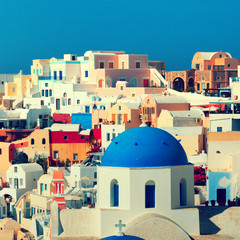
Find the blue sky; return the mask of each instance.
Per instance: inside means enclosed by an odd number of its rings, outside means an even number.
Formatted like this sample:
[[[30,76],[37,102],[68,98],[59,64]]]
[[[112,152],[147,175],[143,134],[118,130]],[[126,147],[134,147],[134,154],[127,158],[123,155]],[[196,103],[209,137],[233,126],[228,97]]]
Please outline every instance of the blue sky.
[[[61,58],[64,53],[75,53],[82,56],[86,50],[122,50],[128,53],[143,54],[149,54],[149,60],[165,60],[166,70],[182,70],[190,68],[193,55],[198,51],[228,51],[235,58],[240,58],[240,49],[238,45],[240,36],[239,28],[240,24],[239,10],[240,4],[239,0],[163,0],[90,0],[43,0],[39,1],[25,0],[9,0],[0,2],[0,73],[17,73],[21,68],[26,75],[30,70],[32,59],[47,59],[52,57]]]

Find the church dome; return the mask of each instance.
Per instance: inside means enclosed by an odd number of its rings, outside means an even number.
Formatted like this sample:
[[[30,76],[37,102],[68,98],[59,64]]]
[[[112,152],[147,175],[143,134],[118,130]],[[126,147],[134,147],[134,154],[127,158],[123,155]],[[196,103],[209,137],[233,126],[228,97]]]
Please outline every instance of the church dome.
[[[126,235],[122,235],[124,236],[111,236],[104,238],[101,239],[104,240],[106,239],[107,240],[144,240],[144,239],[134,236]]]
[[[145,167],[161,167],[170,166],[187,165],[188,163],[187,157],[185,152],[181,144],[172,135],[165,131],[161,129],[150,127],[137,127],[125,131],[117,136],[111,143],[104,154],[101,165],[99,166],[120,167],[138,168]]]

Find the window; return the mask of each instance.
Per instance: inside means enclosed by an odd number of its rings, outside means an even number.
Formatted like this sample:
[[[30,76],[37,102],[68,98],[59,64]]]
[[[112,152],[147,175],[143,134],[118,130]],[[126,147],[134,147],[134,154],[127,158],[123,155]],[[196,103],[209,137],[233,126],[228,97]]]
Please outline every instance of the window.
[[[69,97],[68,101],[68,105],[71,105],[71,99]]]
[[[62,77],[62,71],[59,71],[59,80],[60,80],[64,79]]]
[[[45,87],[48,87],[48,83],[45,83]]]
[[[230,64],[228,64],[228,67],[230,67]]]
[[[17,167],[14,167],[14,172],[17,173]]]
[[[73,55],[72,57],[72,61],[75,61],[76,60],[76,56]]]
[[[112,207],[118,207],[119,205],[119,185],[117,180],[115,179],[111,181],[110,188],[110,199],[111,197],[110,202]]]
[[[123,90],[123,86],[121,86],[120,88],[121,92]]]
[[[110,141],[110,133],[107,133],[107,137],[106,135],[107,141]]]
[[[222,132],[222,127],[217,127],[217,132]]]
[[[31,141],[31,145],[34,145],[35,141],[32,137]]]
[[[78,154],[73,154],[73,159],[76,160],[78,159]]]
[[[37,68],[37,77],[39,74],[39,70]]]
[[[152,114],[155,114],[155,108],[152,108]]]
[[[94,173],[94,177],[96,180],[97,176],[97,172]]]
[[[113,62],[109,62],[109,68],[114,68],[114,63]]]
[[[9,185],[12,185],[12,178],[9,178]]]
[[[42,138],[42,144],[46,144],[46,139],[44,138]]]
[[[221,54],[219,54],[219,58],[222,58],[224,56]]]
[[[21,177],[20,182],[21,187],[23,184],[23,179]]]
[[[104,62],[102,61],[100,61],[100,69],[103,69],[104,67]]]
[[[124,69],[124,61],[122,61],[122,69]]]
[[[42,96],[44,96],[44,90],[42,90]]]
[[[184,206],[187,205],[187,188],[186,181],[183,177],[183,179],[181,179],[179,185],[180,201],[180,206]]]
[[[81,138],[81,140],[85,140],[85,136],[82,135]]]
[[[205,77],[202,77],[202,80],[205,80]]]
[[[207,89],[209,89],[209,83],[207,83]]]
[[[112,133],[112,138],[113,140],[116,136],[116,133]]]
[[[33,69],[33,74],[35,74],[35,69]]]
[[[45,190],[47,190],[47,184],[45,184]]]
[[[211,65],[208,65],[208,70],[211,70]]]
[[[138,68],[141,68],[141,61],[136,61],[135,65],[137,69]]]
[[[64,135],[63,138],[64,140],[68,140],[68,136],[66,135]]]
[[[0,147],[0,156],[2,153],[2,149]]]
[[[54,151],[54,158],[57,159],[59,158],[59,152],[58,151]]]
[[[41,100],[40,103],[41,106],[45,105],[44,104],[44,100]]]
[[[119,110],[121,110],[121,106],[119,106]]]
[[[205,88],[205,83],[202,83],[202,90],[206,89]]]
[[[45,90],[45,97],[48,97],[48,90]]]
[[[199,64],[196,64],[196,70],[197,70],[201,69],[199,68]]]
[[[85,113],[90,113],[90,106],[85,106]]]
[[[197,87],[198,92],[200,89],[200,84],[198,82]]]
[[[80,100],[77,100],[77,104],[80,104]]]
[[[54,73],[54,80],[57,80],[57,71],[52,72]]]
[[[88,78],[88,71],[85,71],[85,77]]]
[[[155,182],[153,181],[148,181],[145,185],[145,208],[154,208],[155,206]]]
[[[52,96],[52,90],[49,90],[49,96]]]
[[[12,88],[12,92],[15,93],[15,88]]]

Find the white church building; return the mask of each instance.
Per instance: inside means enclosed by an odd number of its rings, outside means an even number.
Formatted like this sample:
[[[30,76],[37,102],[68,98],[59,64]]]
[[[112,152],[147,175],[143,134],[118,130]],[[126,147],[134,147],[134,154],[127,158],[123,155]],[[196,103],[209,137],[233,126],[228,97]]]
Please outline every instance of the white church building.
[[[163,130],[150,127],[136,127],[128,130],[120,134],[114,139],[107,149],[103,157],[102,162],[98,167],[97,203],[95,208],[71,209],[65,209],[60,211],[60,218],[62,229],[58,236],[62,239],[66,237],[90,237],[101,238],[117,234],[118,230],[115,225],[120,220],[127,226],[122,230],[125,234],[139,237],[145,239],[166,239],[164,236],[168,239],[190,239],[189,235],[199,235],[199,213],[197,208],[194,208],[194,176],[193,165],[188,162],[186,154],[180,143],[170,134]],[[55,233],[56,226],[51,225]]]

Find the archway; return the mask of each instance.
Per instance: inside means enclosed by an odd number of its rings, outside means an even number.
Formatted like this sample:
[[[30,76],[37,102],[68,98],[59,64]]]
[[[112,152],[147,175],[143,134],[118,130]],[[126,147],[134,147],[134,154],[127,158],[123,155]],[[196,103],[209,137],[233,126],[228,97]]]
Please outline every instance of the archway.
[[[14,164],[29,163],[28,158],[28,156],[25,152],[21,151],[22,152],[17,152],[15,155],[15,157]]]
[[[133,76],[130,80],[129,84],[128,82],[128,87],[137,87],[138,85],[138,79],[134,77]]]
[[[180,92],[184,91],[184,80],[182,78],[178,77],[174,79],[173,84],[173,89]]]
[[[113,84],[112,82],[112,78],[111,77],[107,77],[105,80],[105,88],[111,88]]]

